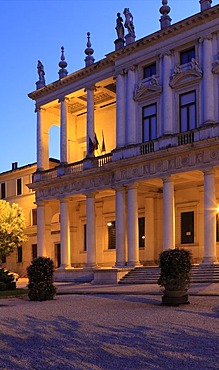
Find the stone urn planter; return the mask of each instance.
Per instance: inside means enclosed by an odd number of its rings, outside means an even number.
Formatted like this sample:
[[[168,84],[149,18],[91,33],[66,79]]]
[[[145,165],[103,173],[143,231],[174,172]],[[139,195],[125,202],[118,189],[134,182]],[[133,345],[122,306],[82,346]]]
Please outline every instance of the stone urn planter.
[[[162,305],[177,306],[181,304],[189,304],[188,288],[191,282],[191,275],[192,261],[191,252],[187,250],[183,249],[175,248],[177,249],[170,249],[161,253],[159,261],[159,266],[161,270],[160,276],[158,280],[158,285],[160,285],[162,289],[163,296],[162,297]]]

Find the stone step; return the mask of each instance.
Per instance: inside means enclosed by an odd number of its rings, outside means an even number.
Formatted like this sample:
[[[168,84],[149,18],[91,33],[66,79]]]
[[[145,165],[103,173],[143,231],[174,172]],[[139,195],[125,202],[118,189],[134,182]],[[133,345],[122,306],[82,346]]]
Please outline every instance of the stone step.
[[[157,284],[157,281],[160,275],[160,267],[137,267],[124,276],[119,282],[119,284]],[[204,265],[199,266],[193,266],[191,275],[193,283],[219,283],[219,265]]]

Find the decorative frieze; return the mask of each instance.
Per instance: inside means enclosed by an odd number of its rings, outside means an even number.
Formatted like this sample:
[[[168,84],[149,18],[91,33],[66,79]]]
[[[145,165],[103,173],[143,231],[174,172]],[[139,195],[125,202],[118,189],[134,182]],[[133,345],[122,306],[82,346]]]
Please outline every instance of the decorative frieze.
[[[109,167],[106,172],[108,173],[104,174],[104,169],[102,166],[102,173],[91,178],[81,179],[73,179],[69,176],[69,183],[62,183],[55,185],[49,185],[49,181],[42,189],[36,190],[36,196],[37,202],[44,200],[77,194],[101,190],[129,184],[133,182],[157,177],[162,178],[167,175],[194,170],[204,170],[211,166],[217,166],[219,162],[219,149],[202,149],[204,150],[199,150],[188,153],[177,153],[166,158],[159,158],[153,159],[151,158],[140,163],[136,163],[131,166],[130,163],[123,168],[113,169],[109,174]]]

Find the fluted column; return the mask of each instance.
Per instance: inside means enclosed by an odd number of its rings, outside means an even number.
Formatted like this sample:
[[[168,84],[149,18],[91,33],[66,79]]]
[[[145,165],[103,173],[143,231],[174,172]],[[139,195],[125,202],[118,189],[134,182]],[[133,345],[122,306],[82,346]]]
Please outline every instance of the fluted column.
[[[116,82],[116,148],[121,148],[125,146],[125,105],[126,107],[125,100],[125,77],[123,72],[122,72],[117,75]]]
[[[116,189],[116,267],[121,267],[125,266],[126,260],[126,195],[124,186]]]
[[[170,176],[168,177],[163,179],[163,249],[165,250],[170,249],[174,249],[175,247],[175,222],[174,201],[174,185],[173,181]]]
[[[47,256],[46,249],[46,243],[45,220],[45,204],[44,202],[41,202],[37,203],[37,254],[38,258],[40,256],[46,257]]]
[[[95,155],[94,154],[93,152],[89,152],[89,137],[93,142],[94,136],[94,93],[95,87],[93,86],[86,88],[87,94],[87,157],[91,157]]]
[[[212,37],[210,34],[210,36],[203,39],[202,58],[203,56],[203,87],[202,94],[203,118],[204,124],[211,123],[215,121],[214,112],[215,111],[214,106],[214,82],[212,70],[213,51],[212,48]]]
[[[217,210],[215,191],[215,173],[214,169],[204,171],[204,253],[203,264],[210,264],[216,261],[216,208]]]
[[[67,103],[68,99],[65,97],[63,97],[63,98],[59,100],[60,104],[60,160],[61,164],[67,164],[68,162],[68,131],[67,112]]]
[[[68,203],[67,199],[61,199],[60,202],[60,216],[61,220],[60,227],[61,250],[61,264],[60,268],[63,269],[67,269],[71,268],[70,249],[70,227],[69,216]]]
[[[138,229],[138,211],[137,190],[137,184],[133,184],[128,186],[128,266],[134,267],[139,265],[139,250]]]
[[[95,211],[95,194],[93,193],[88,193],[86,196],[86,228],[87,236],[86,240],[87,258],[87,262],[86,266],[89,267],[95,267],[97,266],[96,259],[96,221],[95,216],[96,218]]]
[[[49,138],[48,133],[45,128],[44,121],[45,110],[41,107],[37,107],[36,109],[37,117],[37,170],[40,171],[45,170],[49,168],[49,145],[48,140]]]
[[[163,133],[164,135],[173,133],[173,120],[172,113],[173,115],[172,98],[172,90],[169,84],[170,80],[171,66],[171,53],[165,53],[163,56],[163,72],[162,76],[163,80],[162,82],[163,87],[162,102],[162,113],[163,129]]]
[[[127,145],[134,144],[137,142],[137,138],[136,119],[136,104],[133,98],[135,87],[135,67],[128,69],[127,81],[126,90],[126,128],[127,138],[126,143]]]

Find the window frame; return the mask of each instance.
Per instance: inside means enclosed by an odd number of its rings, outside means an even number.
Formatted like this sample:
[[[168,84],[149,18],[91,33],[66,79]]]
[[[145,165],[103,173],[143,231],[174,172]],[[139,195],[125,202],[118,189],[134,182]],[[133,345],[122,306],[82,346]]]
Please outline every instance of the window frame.
[[[158,137],[158,106],[157,102],[155,102],[150,104],[144,105],[142,106],[141,111],[142,112],[141,115],[142,119],[141,132],[142,143],[149,142],[157,139]],[[154,114],[149,115],[145,116],[144,113],[144,109],[152,107],[153,106],[157,107],[156,108],[156,113]],[[149,122],[149,139],[147,140],[146,141],[144,137],[145,135],[145,122],[148,118]],[[156,137],[154,138],[151,137],[152,131],[152,124],[153,126],[152,119],[155,118],[156,118]]]
[[[143,66],[142,69],[142,71],[143,77],[142,77],[144,80],[149,79],[153,76],[156,76],[157,74],[157,64],[155,60],[154,62],[148,63],[148,64]],[[150,73],[148,74],[150,75],[146,76],[146,70],[148,69]],[[152,72],[154,67],[155,67],[155,73]]]
[[[145,248],[145,242],[146,238],[145,231],[145,216],[142,216],[138,217],[138,231],[139,245],[139,249],[141,249],[141,250]],[[141,224],[140,226],[141,220],[144,220],[142,229],[141,231]],[[141,233],[142,230],[142,234]]]
[[[22,246],[18,246],[17,249],[17,263],[22,263],[23,261],[23,250]]]
[[[16,193],[17,197],[18,195],[22,195],[23,191],[23,187],[22,178],[17,178],[16,183]]]
[[[191,47],[187,48],[180,51],[179,54],[180,65],[184,65],[190,63],[193,58],[196,59],[196,54],[197,56],[195,45],[194,45]],[[186,61],[183,62],[183,57],[186,57]]]
[[[194,215],[194,211],[187,211],[185,212],[181,212],[180,217],[180,223],[181,233],[180,232],[181,241],[180,239],[181,245],[194,244],[195,225]],[[189,225],[186,225],[185,222],[185,218],[184,221],[184,226],[182,221],[183,215],[187,215],[188,216],[191,218],[193,223]],[[187,229],[186,235],[183,235],[183,232],[186,227]],[[189,216],[193,216],[191,217]]]
[[[179,94],[179,109],[178,107],[179,115],[179,132],[181,133],[189,131],[196,129],[198,127],[197,120],[197,93],[196,89],[195,89],[185,92]],[[195,102],[184,104],[182,105],[181,101],[182,97],[190,94],[193,93],[195,94]],[[187,130],[185,131],[184,129],[182,132],[182,109],[185,108],[186,108],[186,120]],[[191,124],[190,107],[191,107],[194,106],[195,108],[195,127],[192,127],[191,129]]]
[[[1,199],[6,199],[6,184],[7,183],[3,182],[1,184]]]
[[[114,220],[112,220],[107,223],[107,241],[108,239],[107,248],[109,250],[116,250],[116,221]],[[111,223],[113,225],[108,225]]]

